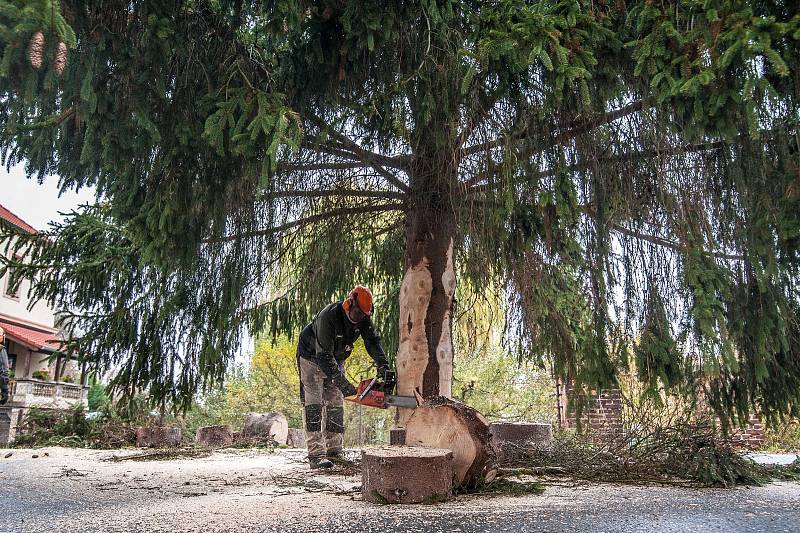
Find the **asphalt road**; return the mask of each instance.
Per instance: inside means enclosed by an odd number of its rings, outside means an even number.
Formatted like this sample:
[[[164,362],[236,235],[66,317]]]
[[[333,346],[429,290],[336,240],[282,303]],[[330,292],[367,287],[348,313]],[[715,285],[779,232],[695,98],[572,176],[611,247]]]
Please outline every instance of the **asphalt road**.
[[[596,532],[800,531],[800,483],[775,483],[762,487],[725,490],[602,484],[576,485],[549,485],[543,495],[517,497],[505,496],[460,496],[444,505],[384,506],[361,502],[357,489],[360,477],[342,472],[312,476],[302,459],[302,452],[283,450],[272,455],[261,451],[224,451],[205,458],[140,461],[130,460],[139,451],[115,452],[52,448],[45,450],[11,450],[13,457],[0,459],[0,500],[3,506],[1,532],[78,531],[82,532],[153,531],[220,532],[224,531],[419,532],[453,531]]]

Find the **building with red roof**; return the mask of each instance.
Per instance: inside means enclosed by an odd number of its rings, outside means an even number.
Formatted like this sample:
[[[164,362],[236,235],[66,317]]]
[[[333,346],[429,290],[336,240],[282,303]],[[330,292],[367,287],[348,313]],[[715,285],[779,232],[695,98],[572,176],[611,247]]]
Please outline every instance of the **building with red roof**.
[[[24,279],[17,287],[12,285],[10,272],[6,272],[0,279],[0,326],[4,331],[4,344],[8,353],[11,378],[9,404],[0,407],[0,443],[9,442],[14,438],[17,427],[25,413],[30,407],[51,408],[66,408],[77,403],[88,405],[85,367],[79,367],[77,361],[62,352],[62,334],[55,326],[56,312],[43,301],[32,303],[29,296],[30,282]],[[0,204],[0,226],[33,234],[39,233],[36,229],[4,206]],[[15,256],[14,260],[24,262],[25,257]],[[5,246],[1,246],[0,253],[5,253]]]

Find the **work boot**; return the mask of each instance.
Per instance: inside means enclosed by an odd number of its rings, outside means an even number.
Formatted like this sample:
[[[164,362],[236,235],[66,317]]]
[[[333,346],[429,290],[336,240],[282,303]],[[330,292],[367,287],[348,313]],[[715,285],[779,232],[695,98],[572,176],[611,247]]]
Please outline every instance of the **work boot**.
[[[346,458],[346,457],[342,451],[336,451],[332,452],[327,452],[327,459],[334,464],[340,466],[354,466],[355,464],[354,462]]]
[[[319,457],[309,457],[309,462],[311,469],[329,469],[334,467],[334,465],[328,458],[321,456]]]

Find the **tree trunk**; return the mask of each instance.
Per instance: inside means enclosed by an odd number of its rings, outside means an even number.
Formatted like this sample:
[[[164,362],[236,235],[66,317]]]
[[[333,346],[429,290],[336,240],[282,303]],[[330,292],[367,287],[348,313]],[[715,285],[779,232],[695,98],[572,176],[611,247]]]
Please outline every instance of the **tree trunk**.
[[[425,403],[416,409],[398,409],[397,424],[406,429],[406,445],[450,449],[453,453],[453,467],[456,485],[472,487],[492,475],[495,455],[490,443],[488,423],[478,412],[462,403],[451,400],[453,369],[452,323],[456,282],[454,259],[454,249],[457,236],[455,214],[450,201],[450,192],[456,189],[457,180],[454,172],[438,173],[432,170],[437,166],[430,161],[421,165],[418,173],[412,173],[412,192],[406,230],[406,270],[400,290],[399,349],[396,357],[399,395],[423,397]]]
[[[496,459],[495,449],[492,447],[488,421],[479,412],[460,402],[443,397],[438,397],[426,401],[413,412],[406,424],[406,445],[411,446],[421,446],[450,449],[453,453],[453,470],[456,486],[475,487],[481,480],[493,478]]]
[[[430,194],[427,200],[411,209],[408,215],[406,239],[406,270],[400,290],[400,325],[399,346],[397,356],[398,394],[405,395],[419,394],[423,397],[451,396],[453,367],[452,324],[452,313],[456,280],[454,266],[455,217],[451,209],[431,205]],[[411,414],[411,410],[400,408],[398,417],[401,427]]]

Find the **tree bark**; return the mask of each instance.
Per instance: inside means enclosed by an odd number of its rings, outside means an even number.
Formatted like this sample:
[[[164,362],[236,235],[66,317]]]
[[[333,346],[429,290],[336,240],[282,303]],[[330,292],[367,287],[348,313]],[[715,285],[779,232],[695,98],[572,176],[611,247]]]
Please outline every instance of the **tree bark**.
[[[427,197],[417,201],[408,214],[406,237],[406,270],[400,290],[400,341],[397,355],[398,393],[402,395],[420,395],[426,399],[441,396],[450,397],[452,390],[453,355],[452,336],[452,313],[456,280],[454,266],[455,217],[450,206],[436,205],[431,199],[435,195],[423,195]],[[407,420],[411,413],[409,409],[399,409],[400,426]]]

